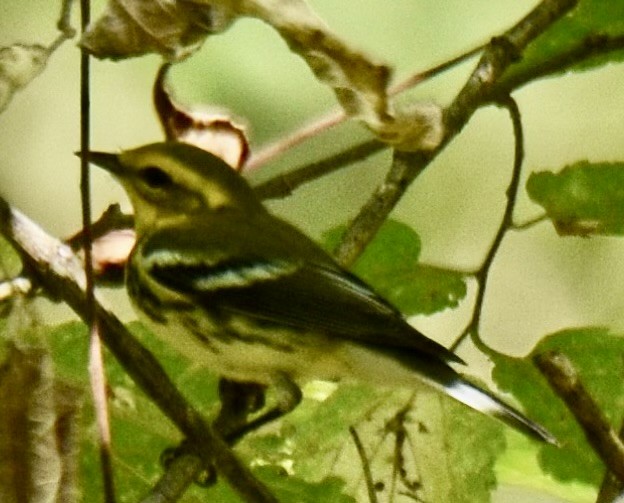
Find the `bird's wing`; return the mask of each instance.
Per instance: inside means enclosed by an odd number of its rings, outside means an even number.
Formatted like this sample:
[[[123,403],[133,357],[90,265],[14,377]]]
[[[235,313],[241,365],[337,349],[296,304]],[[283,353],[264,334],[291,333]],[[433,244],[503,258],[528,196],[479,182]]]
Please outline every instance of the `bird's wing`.
[[[259,238],[246,245],[246,239],[237,239],[236,233],[246,232],[245,222],[226,230],[216,227],[205,232],[195,232],[186,237],[178,231],[176,252],[171,254],[167,235],[156,235],[143,249],[149,274],[163,286],[185,294],[207,309],[240,314],[276,326],[287,325],[303,332],[319,332],[383,348],[410,349],[448,361],[462,362],[457,356],[411,327],[396,309],[374,292],[370,287],[350,273],[337,266],[330,257],[296,229],[288,226],[289,249],[277,245],[283,234],[271,224],[264,233],[253,232]]]

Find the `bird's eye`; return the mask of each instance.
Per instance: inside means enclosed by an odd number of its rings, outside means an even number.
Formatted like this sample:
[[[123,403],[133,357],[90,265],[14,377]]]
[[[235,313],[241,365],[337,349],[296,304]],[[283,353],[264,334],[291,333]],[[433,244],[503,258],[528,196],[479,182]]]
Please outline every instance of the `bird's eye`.
[[[150,187],[156,189],[163,188],[172,184],[172,179],[170,175],[161,169],[155,166],[149,166],[144,168],[140,171],[140,175],[143,181]]]

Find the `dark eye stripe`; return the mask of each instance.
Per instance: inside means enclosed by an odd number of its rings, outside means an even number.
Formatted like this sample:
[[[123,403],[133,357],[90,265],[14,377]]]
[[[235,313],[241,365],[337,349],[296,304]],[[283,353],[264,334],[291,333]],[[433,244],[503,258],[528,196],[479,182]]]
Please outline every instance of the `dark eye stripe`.
[[[139,175],[144,182],[151,188],[163,188],[172,184],[173,181],[170,175],[160,168],[153,166],[149,166],[142,169],[139,173]]]

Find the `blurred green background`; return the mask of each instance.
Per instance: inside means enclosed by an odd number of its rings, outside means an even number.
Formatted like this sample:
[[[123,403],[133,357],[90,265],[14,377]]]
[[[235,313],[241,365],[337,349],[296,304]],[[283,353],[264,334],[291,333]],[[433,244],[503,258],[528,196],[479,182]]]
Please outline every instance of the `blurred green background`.
[[[624,245],[621,239],[605,237],[587,239],[558,237],[549,223],[542,223],[527,230],[508,234],[491,272],[481,325],[484,339],[497,350],[525,355],[542,336],[568,326],[603,325],[622,331]],[[413,185],[392,215],[414,227],[423,240],[422,262],[471,271],[481,263],[501,218],[513,156],[511,124],[506,112],[491,106],[476,113],[464,131]],[[197,54],[172,70],[169,81],[178,101],[226,107],[249,124],[252,149],[283,135],[335,107],[332,92],[316,81],[303,61],[291,53],[276,33],[259,21],[247,20],[236,23],[227,33],[209,39]],[[17,95],[0,118],[0,194],[55,235],[68,237],[79,228],[78,160],[72,154],[79,146],[79,53],[71,40],[53,55],[45,72]],[[440,63],[482,43],[516,22],[538,2],[513,0],[459,2],[451,0],[354,0],[346,2],[316,0],[309,2],[332,29],[349,42],[394,67],[396,79]],[[534,170],[557,169],[584,158],[595,162],[624,160],[624,101],[622,97],[624,65],[619,64],[533,83],[515,94],[523,115],[526,155],[523,180]],[[163,137],[151,103],[151,86],[161,59],[153,56],[117,62],[92,62],[92,148],[112,151],[159,140]],[[389,167],[388,151],[296,191],[290,198],[270,203],[270,207],[317,238],[324,231],[353,217]],[[23,3],[0,3],[0,46],[17,42],[49,44],[54,38],[59,5],[48,0],[33,0]],[[326,132],[251,175],[257,181],[337,151],[370,136],[360,124],[350,123]],[[416,326],[443,343],[451,343],[469,318],[475,287],[470,285],[468,297],[457,310],[415,319]],[[409,92],[409,98],[447,104],[459,90],[475,63],[474,59]],[[125,200],[121,190],[105,173],[92,172],[95,217],[112,202]],[[539,215],[540,209],[522,192],[514,217],[519,224]],[[517,501],[513,486],[500,489],[497,501]],[[105,4],[97,0],[92,7],[95,17]],[[466,358],[477,358],[469,348],[463,347]]]

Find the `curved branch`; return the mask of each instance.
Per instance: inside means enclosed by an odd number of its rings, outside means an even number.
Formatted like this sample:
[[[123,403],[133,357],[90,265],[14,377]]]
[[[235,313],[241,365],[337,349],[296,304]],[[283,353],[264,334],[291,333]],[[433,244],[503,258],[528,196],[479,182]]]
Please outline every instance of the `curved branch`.
[[[397,152],[394,157],[392,166],[386,179],[360,211],[349,227],[336,251],[337,258],[345,265],[352,264],[373,237],[401,197],[413,181],[463,128],[471,116],[479,107],[492,101],[496,83],[506,69],[515,61],[530,42],[544,31],[553,23],[576,5],[579,0],[544,0],[523,19],[501,36],[494,38],[485,50],[477,66],[460,92],[444,113],[445,133],[441,144],[432,152]]]
[[[564,355],[554,351],[536,355],[533,360],[553,389],[564,402],[584,431],[586,438],[605,465],[620,481],[624,483],[624,444],[616,431],[612,428],[604,414],[583,385],[575,369],[569,359]]]
[[[335,110],[328,113],[271,144],[261,147],[257,153],[252,155],[245,167],[246,170],[252,170],[260,167],[291,148],[345,121],[349,117],[343,110]],[[426,70],[418,72],[393,85],[389,89],[390,96],[399,94],[467,60],[483,50],[483,46],[478,46],[460,55]]]
[[[469,335],[477,347],[486,354],[491,350],[482,341],[479,335],[479,324],[485,296],[490,269],[506,234],[513,226],[513,214],[520,186],[520,178],[524,155],[524,139],[520,111],[516,102],[511,97],[507,97],[499,103],[509,111],[512,122],[515,142],[514,163],[510,182],[506,192],[507,201],[502,219],[491,246],[481,266],[474,276],[477,282],[478,289],[471,319],[465,329],[452,345],[450,350],[455,350],[464,340]]]
[[[194,407],[188,403],[169,378],[155,357],[133,337],[121,322],[96,299],[95,314],[100,324],[102,339],[129,375],[146,394],[197,448],[197,454],[205,465],[213,464],[238,494],[248,502],[259,503],[277,503],[276,499],[263,484],[252,475],[245,465],[240,462],[226,444],[213,430]],[[85,278],[81,263],[68,246],[47,234],[39,227],[0,198],[0,231],[21,255],[26,266],[45,290],[68,304],[84,322],[87,318],[87,308],[85,298]]]

